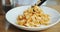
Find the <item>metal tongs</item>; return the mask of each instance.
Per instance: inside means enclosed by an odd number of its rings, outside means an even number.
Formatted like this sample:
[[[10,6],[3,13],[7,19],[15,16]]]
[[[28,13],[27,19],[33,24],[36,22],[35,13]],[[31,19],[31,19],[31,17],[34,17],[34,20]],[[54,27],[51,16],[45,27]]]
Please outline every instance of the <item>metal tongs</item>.
[[[41,6],[46,0],[40,0],[41,2],[36,6]]]
[[[37,6],[41,6],[46,0],[39,0],[39,3],[36,4],[30,7],[33,7],[37,5]]]
[[[36,4],[30,7],[34,8],[34,6],[40,6],[47,0],[39,0],[39,3]],[[34,12],[34,9],[33,10]]]

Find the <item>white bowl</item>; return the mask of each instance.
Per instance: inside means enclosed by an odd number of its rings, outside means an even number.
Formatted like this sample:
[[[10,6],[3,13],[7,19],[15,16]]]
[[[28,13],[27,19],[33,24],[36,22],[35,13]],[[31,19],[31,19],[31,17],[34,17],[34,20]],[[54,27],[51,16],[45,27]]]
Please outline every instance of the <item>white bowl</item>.
[[[31,27],[19,26],[20,25],[16,24],[16,22],[18,15],[24,14],[23,13],[24,11],[30,7],[31,6],[20,6],[22,7],[17,7],[10,10],[6,13],[6,18],[8,22],[21,29],[32,31],[37,31],[46,29],[58,23],[60,18],[60,14],[55,10],[51,8],[45,6],[41,6],[42,9],[44,13],[51,15],[50,16],[50,24],[47,26],[35,27]]]

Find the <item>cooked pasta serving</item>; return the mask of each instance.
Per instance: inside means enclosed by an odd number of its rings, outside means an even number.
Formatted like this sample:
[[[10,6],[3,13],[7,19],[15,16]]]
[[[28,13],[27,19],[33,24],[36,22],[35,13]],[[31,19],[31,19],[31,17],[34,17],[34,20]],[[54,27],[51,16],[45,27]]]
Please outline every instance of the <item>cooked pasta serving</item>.
[[[17,22],[18,25],[29,27],[39,27],[41,25],[48,25],[49,23],[49,19],[50,19],[48,14],[45,14],[40,7],[36,6],[32,6],[34,7],[31,7],[28,9],[24,11],[23,15],[18,15]]]

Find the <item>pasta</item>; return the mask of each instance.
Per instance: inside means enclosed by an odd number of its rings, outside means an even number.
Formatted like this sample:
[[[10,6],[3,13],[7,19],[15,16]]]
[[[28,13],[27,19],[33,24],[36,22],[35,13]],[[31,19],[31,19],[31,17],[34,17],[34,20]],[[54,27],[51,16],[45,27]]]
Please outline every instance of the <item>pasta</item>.
[[[39,27],[41,25],[48,25],[49,23],[49,19],[50,19],[48,14],[44,14],[44,13],[41,8],[37,7],[39,6],[34,6],[32,7],[31,7],[25,11],[24,11],[23,15],[18,15],[17,22],[18,25],[29,27]]]

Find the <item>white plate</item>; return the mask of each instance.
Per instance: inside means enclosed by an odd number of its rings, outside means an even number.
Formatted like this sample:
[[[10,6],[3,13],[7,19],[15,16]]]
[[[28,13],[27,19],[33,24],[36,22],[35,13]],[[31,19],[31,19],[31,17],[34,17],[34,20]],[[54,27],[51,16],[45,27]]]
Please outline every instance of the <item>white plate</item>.
[[[10,10],[6,13],[6,18],[8,21],[8,22],[21,29],[32,31],[36,31],[43,30],[52,26],[58,23],[60,18],[60,14],[55,10],[51,8],[45,6],[41,6],[42,9],[44,13],[51,15],[50,16],[50,24],[47,26],[35,27],[26,27],[17,25],[16,22],[18,15],[24,14],[23,13],[24,11],[30,7],[31,6],[20,6],[22,7],[17,7]]]

